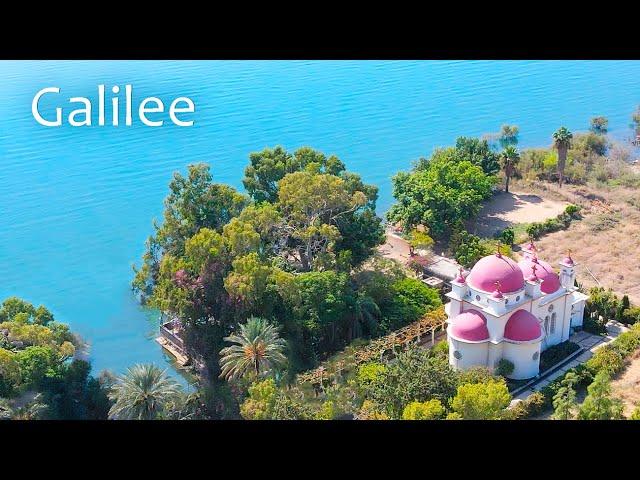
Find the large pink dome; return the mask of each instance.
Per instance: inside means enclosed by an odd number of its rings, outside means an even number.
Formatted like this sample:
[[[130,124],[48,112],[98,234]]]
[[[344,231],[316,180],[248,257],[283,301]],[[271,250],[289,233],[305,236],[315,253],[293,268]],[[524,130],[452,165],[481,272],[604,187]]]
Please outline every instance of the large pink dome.
[[[558,276],[551,265],[541,260],[534,261],[534,257],[528,257],[518,263],[518,264],[526,279],[533,274],[533,265],[537,266],[535,273],[538,279],[542,280],[541,291],[546,294],[555,293],[560,287],[560,281]]]
[[[517,341],[531,341],[540,338],[542,331],[538,320],[534,315],[527,311],[521,309],[513,313],[507,322],[505,327],[504,334],[505,339]]]
[[[486,292],[492,292],[496,290],[496,282],[500,282],[500,291],[503,293],[511,293],[520,290],[524,287],[524,278],[523,273],[517,263],[508,257],[500,255],[494,254],[485,257],[479,260],[473,268],[467,278],[467,283],[474,288]]]
[[[486,318],[477,310],[471,309],[461,313],[452,319],[451,330],[452,335],[458,339],[476,342],[484,341],[489,339],[489,332],[486,323]]]

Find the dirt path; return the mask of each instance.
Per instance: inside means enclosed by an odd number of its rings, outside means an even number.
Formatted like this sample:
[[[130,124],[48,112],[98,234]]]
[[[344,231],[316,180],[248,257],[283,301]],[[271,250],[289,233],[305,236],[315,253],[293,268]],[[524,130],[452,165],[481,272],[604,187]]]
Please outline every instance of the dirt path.
[[[491,237],[496,233],[512,225],[520,223],[540,222],[558,215],[564,211],[569,202],[545,198],[538,195],[519,191],[514,192],[497,192],[483,207],[478,216],[470,227],[472,233],[485,237]]]

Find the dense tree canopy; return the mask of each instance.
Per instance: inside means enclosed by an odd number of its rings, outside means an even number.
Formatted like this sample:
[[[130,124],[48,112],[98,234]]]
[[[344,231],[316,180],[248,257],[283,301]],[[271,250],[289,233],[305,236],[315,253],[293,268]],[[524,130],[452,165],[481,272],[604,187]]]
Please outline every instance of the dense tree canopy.
[[[150,237],[142,265],[135,275],[133,286],[150,305],[179,317],[185,327],[188,348],[209,358],[213,376],[219,373],[218,357],[224,338],[251,315],[260,316],[282,327],[281,334],[288,341],[292,362],[304,366],[312,366],[319,352],[339,348],[356,335],[374,333],[378,307],[370,298],[358,293],[350,278],[351,271],[369,258],[384,238],[381,220],[375,213],[377,187],[363,183],[359,175],[346,171],[343,161],[305,146],[291,154],[279,147],[251,154],[244,181],[249,198],[227,186],[214,184],[207,165],[191,165],[187,176],[176,174],[170,184],[170,193],[165,202],[164,222],[155,226],[155,234]],[[363,324],[372,326],[365,333]]]
[[[10,418],[34,419],[105,419],[109,406],[105,385],[99,380],[89,375],[91,367],[88,362],[73,358],[77,348],[81,346],[81,342],[69,329],[67,325],[56,322],[52,313],[44,306],[35,307],[30,303],[16,297],[5,299],[0,308],[0,397],[13,398],[29,392],[38,393],[33,401],[8,414]]]
[[[495,178],[486,175],[481,168],[467,160],[451,161],[435,153],[433,158],[420,164],[411,173],[401,172],[392,178],[393,192],[396,202],[386,215],[391,222],[402,222],[405,229],[409,230],[417,225],[426,225],[435,236],[440,236],[448,232],[452,226],[477,214],[481,207],[481,202],[490,196]]]

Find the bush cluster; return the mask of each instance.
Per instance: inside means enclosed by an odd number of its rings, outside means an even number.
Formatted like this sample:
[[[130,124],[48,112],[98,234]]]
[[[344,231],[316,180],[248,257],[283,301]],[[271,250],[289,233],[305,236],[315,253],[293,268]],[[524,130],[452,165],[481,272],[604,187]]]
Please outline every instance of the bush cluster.
[[[564,212],[553,218],[548,219],[543,222],[534,222],[528,225],[526,229],[527,235],[532,238],[537,239],[546,233],[550,233],[568,228],[572,221],[580,218],[580,207],[572,204],[566,207]]]
[[[540,359],[540,372],[543,372],[555,365],[575,352],[581,347],[577,344],[569,341],[567,341],[551,346],[542,353]]]

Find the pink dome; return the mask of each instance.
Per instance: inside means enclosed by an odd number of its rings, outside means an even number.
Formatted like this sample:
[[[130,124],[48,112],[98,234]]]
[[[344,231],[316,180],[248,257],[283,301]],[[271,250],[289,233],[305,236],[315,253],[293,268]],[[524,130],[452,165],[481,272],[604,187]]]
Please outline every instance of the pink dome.
[[[486,318],[477,310],[471,309],[461,313],[452,319],[451,330],[452,335],[462,340],[473,341],[483,341],[489,339],[489,332],[486,325]]]
[[[513,313],[506,324],[504,334],[505,339],[517,341],[530,341],[538,339],[542,333],[538,319],[534,315],[527,311],[521,309]]]
[[[479,260],[473,268],[467,278],[468,284],[477,289],[486,292],[493,292],[496,288],[496,282],[499,282],[501,292],[506,293],[511,293],[520,290],[524,287],[524,278],[523,273],[517,263],[508,257],[500,255],[494,254],[485,257]]]
[[[521,270],[527,279],[534,275],[533,266],[536,265],[535,276],[542,281],[541,290],[543,293],[548,294],[556,292],[560,287],[560,281],[558,276],[550,264],[534,257],[530,258],[526,258],[518,263]]]

